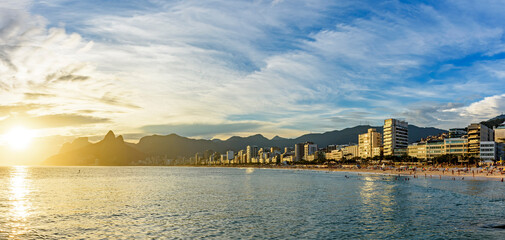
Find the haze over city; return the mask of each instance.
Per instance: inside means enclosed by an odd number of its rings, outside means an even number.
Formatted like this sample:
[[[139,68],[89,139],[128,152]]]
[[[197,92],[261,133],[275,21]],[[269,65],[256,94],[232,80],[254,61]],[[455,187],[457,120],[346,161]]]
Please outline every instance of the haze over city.
[[[0,63],[1,87],[0,125],[2,154],[21,154],[14,146],[8,146],[9,139],[22,133],[21,141],[32,145],[32,151],[23,154],[39,154],[50,145],[53,152],[64,142],[80,136],[90,136],[92,140],[99,140],[110,129],[134,142],[144,135],[175,133],[185,137],[212,139],[262,134],[270,138],[276,135],[294,137],[311,132],[322,132],[365,124],[380,126],[387,117],[400,118],[418,126],[439,128],[464,127],[470,123],[488,119],[505,112],[504,80],[505,76],[505,18],[505,10],[501,1],[284,1],[45,1],[12,0],[0,3]]]

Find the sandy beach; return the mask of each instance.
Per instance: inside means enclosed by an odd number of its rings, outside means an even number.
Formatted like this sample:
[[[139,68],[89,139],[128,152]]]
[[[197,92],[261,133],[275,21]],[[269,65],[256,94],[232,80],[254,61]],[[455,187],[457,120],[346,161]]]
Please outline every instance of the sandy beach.
[[[367,173],[378,174],[406,176],[410,176],[413,178],[431,178],[461,180],[480,180],[497,181],[501,181],[505,176],[502,172],[498,171],[491,171],[472,169],[465,171],[461,169],[453,168],[448,168],[448,170],[429,169],[422,170],[418,169],[414,171],[415,170],[407,170],[391,169],[387,170],[375,169],[362,168],[358,169],[335,168],[331,168],[323,169],[325,168],[319,170],[335,171],[348,172],[361,173],[365,174]]]
[[[502,167],[489,169],[481,168],[449,167],[419,167],[415,168],[385,167],[385,169],[375,166],[370,166],[358,168],[359,167],[327,167],[323,165],[289,165],[285,166],[265,165],[242,165],[230,166],[223,165],[214,167],[227,167],[250,168],[278,169],[295,170],[306,170],[327,171],[344,172],[364,174],[376,174],[400,176],[410,176],[414,178],[451,179],[456,180],[477,180],[500,181],[505,178],[505,172]]]

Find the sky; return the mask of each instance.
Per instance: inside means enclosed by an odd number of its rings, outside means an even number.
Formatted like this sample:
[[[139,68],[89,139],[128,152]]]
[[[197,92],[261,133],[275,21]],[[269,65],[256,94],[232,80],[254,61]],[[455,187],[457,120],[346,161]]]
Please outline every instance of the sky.
[[[37,137],[61,142],[80,136],[103,136],[110,129],[133,141],[144,135],[173,133],[194,138],[227,138],[234,135],[245,136],[261,133],[266,136],[294,137],[311,132],[324,132],[363,124],[382,125],[385,118],[402,118],[415,125],[443,128],[464,127],[470,123],[489,119],[505,112],[505,2],[492,0],[402,1],[248,0],[183,0],[179,1],[103,0],[76,1],[58,0],[4,0],[0,4],[0,134],[19,124],[36,132]]]

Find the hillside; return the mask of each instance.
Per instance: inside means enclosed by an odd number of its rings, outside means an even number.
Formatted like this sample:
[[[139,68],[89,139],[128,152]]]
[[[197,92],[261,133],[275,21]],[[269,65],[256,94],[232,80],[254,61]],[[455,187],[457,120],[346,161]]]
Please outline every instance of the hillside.
[[[366,133],[369,128],[376,128],[378,132],[382,132],[382,127],[374,127],[367,125],[362,125],[349,128],[322,133],[313,133],[290,139],[277,136],[271,139],[266,138],[260,134],[253,135],[248,137],[241,137],[235,136],[225,140],[221,140],[217,139],[213,140],[193,139],[173,134],[164,136],[156,135],[142,137],[137,144],[125,143],[122,136],[115,137],[113,132],[109,131],[102,141],[93,144],[89,142],[87,138],[79,138],[70,143],[65,143],[62,147],[59,153],[47,159],[45,163],[52,165],[129,165],[138,160],[144,159],[148,156],[156,156],[165,155],[169,158],[186,157],[192,157],[197,152],[201,153],[207,150],[211,150],[222,153],[228,150],[238,151],[245,148],[249,145],[255,145],[259,147],[293,147],[295,143],[311,141],[317,144],[321,147],[334,144],[342,144],[357,143],[359,134]],[[430,135],[437,135],[446,131],[435,128],[421,128],[413,125],[409,125],[409,142],[414,142]]]
[[[503,114],[493,118],[486,121],[480,122],[490,128],[493,128],[498,126],[504,123],[505,121],[505,114]]]
[[[45,164],[52,165],[130,165],[134,161],[144,159],[147,155],[127,145],[124,141],[122,136],[115,137],[113,132],[109,131],[102,141],[93,144],[88,142],[86,138],[77,139],[72,143],[68,143],[63,146],[59,153],[49,158],[45,162]]]
[[[172,134],[165,136],[154,135],[141,138],[137,146],[139,150],[144,152],[149,155],[166,155],[172,158],[179,156],[192,156],[197,152],[202,152],[209,149],[219,152],[224,152],[228,150],[238,151],[245,148],[249,145],[255,145],[261,147],[293,147],[295,143],[311,141],[322,147],[334,144],[341,144],[358,143],[358,134],[366,133],[369,128],[376,128],[378,132],[382,132],[382,127],[374,127],[367,125],[362,125],[354,127],[322,133],[315,133],[303,135],[297,138],[292,139],[282,138],[277,136],[270,140],[259,134],[247,137],[232,137],[226,140],[199,140],[187,138]],[[414,125],[409,125],[409,142],[415,142],[422,138],[432,135],[437,135],[446,131],[441,129],[433,128],[421,128]]]

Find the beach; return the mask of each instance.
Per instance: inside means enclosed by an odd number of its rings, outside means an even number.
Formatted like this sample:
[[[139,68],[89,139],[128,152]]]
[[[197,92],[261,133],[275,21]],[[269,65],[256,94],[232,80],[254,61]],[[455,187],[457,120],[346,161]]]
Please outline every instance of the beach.
[[[410,176],[413,178],[422,178],[464,180],[476,180],[501,181],[505,176],[505,172],[502,166],[490,168],[486,167],[480,168],[471,168],[451,166],[443,167],[423,166],[425,167],[398,167],[386,166],[382,168],[378,165],[357,167],[356,165],[339,166],[315,165],[286,165],[282,166],[274,165],[220,165],[211,167],[226,167],[249,168],[276,169],[299,170],[311,170],[337,172],[345,172],[361,174],[376,174],[400,176]]]

